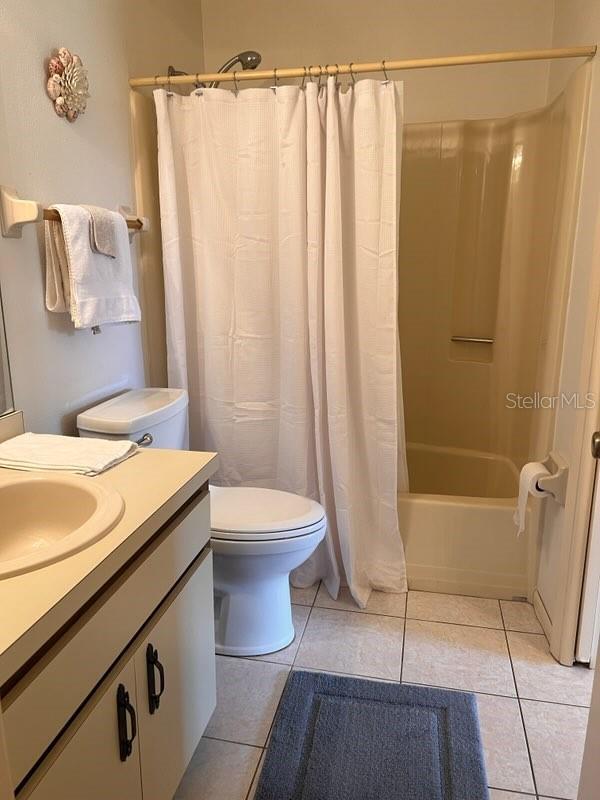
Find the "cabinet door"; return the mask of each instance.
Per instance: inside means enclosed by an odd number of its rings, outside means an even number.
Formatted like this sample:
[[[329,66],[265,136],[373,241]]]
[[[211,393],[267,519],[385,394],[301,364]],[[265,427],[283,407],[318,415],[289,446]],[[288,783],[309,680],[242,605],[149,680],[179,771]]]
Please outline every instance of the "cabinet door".
[[[131,744],[131,752],[122,761],[119,732],[119,720],[122,732],[131,740],[135,723],[135,675],[133,662],[129,661],[104,691],[100,688],[97,701],[92,697],[89,708],[80,724],[74,723],[75,732],[65,743],[62,749],[29,794],[26,786],[23,794],[31,800],[104,800],[111,798],[122,800],[142,800],[138,739],[135,735]],[[123,700],[123,691],[127,691],[131,708],[118,710],[118,697],[119,687],[123,687],[120,696]]]
[[[206,551],[183,584],[181,590],[148,634],[134,656],[137,689],[143,795],[145,800],[171,800],[216,705],[212,557],[212,552]]]

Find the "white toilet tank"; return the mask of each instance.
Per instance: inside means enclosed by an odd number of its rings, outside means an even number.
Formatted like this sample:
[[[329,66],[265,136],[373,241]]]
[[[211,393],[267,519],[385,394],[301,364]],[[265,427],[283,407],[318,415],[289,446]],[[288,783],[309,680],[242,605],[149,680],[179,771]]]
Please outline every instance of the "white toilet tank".
[[[77,425],[80,436],[110,439],[126,439],[138,442],[142,446],[170,449],[188,449],[189,444],[188,429],[188,396],[186,391],[181,389],[148,388],[131,390],[80,413],[77,418]]]

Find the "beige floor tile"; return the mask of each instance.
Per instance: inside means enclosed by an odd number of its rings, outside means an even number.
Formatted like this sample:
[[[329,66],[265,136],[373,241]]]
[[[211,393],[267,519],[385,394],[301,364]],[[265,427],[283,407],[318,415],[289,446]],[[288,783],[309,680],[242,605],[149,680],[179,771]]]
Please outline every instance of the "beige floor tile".
[[[217,706],[206,730],[206,736],[224,740],[262,747],[265,743],[289,672],[289,666],[245,659],[217,656]]]
[[[512,698],[478,694],[477,698],[481,732],[484,747],[488,780],[489,785],[502,789],[518,792],[535,792],[527,747],[518,700]]]
[[[509,601],[500,600],[500,602],[504,624],[506,630],[531,633],[543,634],[543,629],[535,614],[533,606],[527,602]]]
[[[530,794],[514,793],[510,791],[499,790],[495,789],[490,789],[490,800],[535,800],[536,795]],[[539,800],[543,800],[541,797]]]
[[[406,626],[402,681],[487,693],[514,696],[515,690],[504,631],[407,619]]]
[[[398,680],[400,676],[404,620],[399,618],[357,613],[319,608],[313,608],[295,662],[295,666],[327,671],[328,670],[356,675],[369,676]]]
[[[404,617],[406,608],[406,593],[388,593],[376,591],[372,592],[366,609],[359,608],[347,588],[341,587],[337,600],[331,598],[324,584],[321,584],[314,606],[319,607],[389,616]]]
[[[588,713],[586,708],[523,700],[521,703],[537,787],[539,792],[544,795],[575,800],[576,796],[583,753]]]
[[[173,800],[245,800],[262,752],[260,748],[203,738],[200,743],[184,775]]]
[[[307,606],[297,605],[292,605],[292,618],[295,630],[295,639],[289,646],[279,651],[259,656],[252,657],[253,660],[258,660],[292,665],[301,641],[311,609]]]
[[[490,599],[416,591],[408,591],[407,618],[492,628],[503,629],[503,624],[498,601]]]
[[[317,582],[311,587],[301,589],[291,586],[290,585],[291,600],[292,604],[310,606],[312,606],[319,588],[319,583]]]
[[[519,696],[523,698],[577,705],[589,705],[590,701],[593,677],[593,671],[582,666],[567,667],[559,664],[550,653],[546,636],[508,631],[507,635]]]
[[[323,672],[342,677],[356,678],[360,680],[366,680],[387,683],[398,684],[400,681],[396,678],[384,678],[373,676],[364,677],[364,676],[354,674],[339,672],[331,670],[318,669],[295,665],[292,669],[292,671]]]
[[[263,765],[265,754],[264,750],[254,776],[250,791],[248,795],[247,800],[254,800],[254,799],[258,785],[258,782]]]

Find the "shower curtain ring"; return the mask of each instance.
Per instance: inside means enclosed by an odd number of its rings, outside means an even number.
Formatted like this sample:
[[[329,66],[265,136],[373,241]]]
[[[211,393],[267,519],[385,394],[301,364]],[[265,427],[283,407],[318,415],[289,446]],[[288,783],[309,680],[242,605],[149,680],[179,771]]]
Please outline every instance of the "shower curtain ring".
[[[237,71],[234,71],[233,74],[234,89],[236,96],[239,92],[239,88],[237,78]]]
[[[271,87],[271,88],[275,92],[278,87],[278,83],[277,68],[273,68],[274,79],[275,83]]]
[[[356,84],[356,80],[355,75],[352,68],[354,62],[350,62],[349,65],[349,70],[351,78],[353,84]]]
[[[301,87],[299,88],[303,89],[305,88],[305,84],[307,75],[307,67],[303,65],[303,69],[304,73],[302,79]]]
[[[384,59],[382,62],[382,70],[385,77],[385,79],[384,83],[389,83],[390,81],[389,77],[386,70],[386,62]]]

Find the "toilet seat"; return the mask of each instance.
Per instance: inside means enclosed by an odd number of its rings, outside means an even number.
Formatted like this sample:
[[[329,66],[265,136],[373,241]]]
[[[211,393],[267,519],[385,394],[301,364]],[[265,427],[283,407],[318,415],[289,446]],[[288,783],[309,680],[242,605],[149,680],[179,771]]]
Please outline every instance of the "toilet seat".
[[[303,537],[322,530],[326,524],[324,510],[318,503],[308,498],[277,490],[249,487],[223,487],[211,486],[211,538],[225,541],[252,542],[262,542]]]

